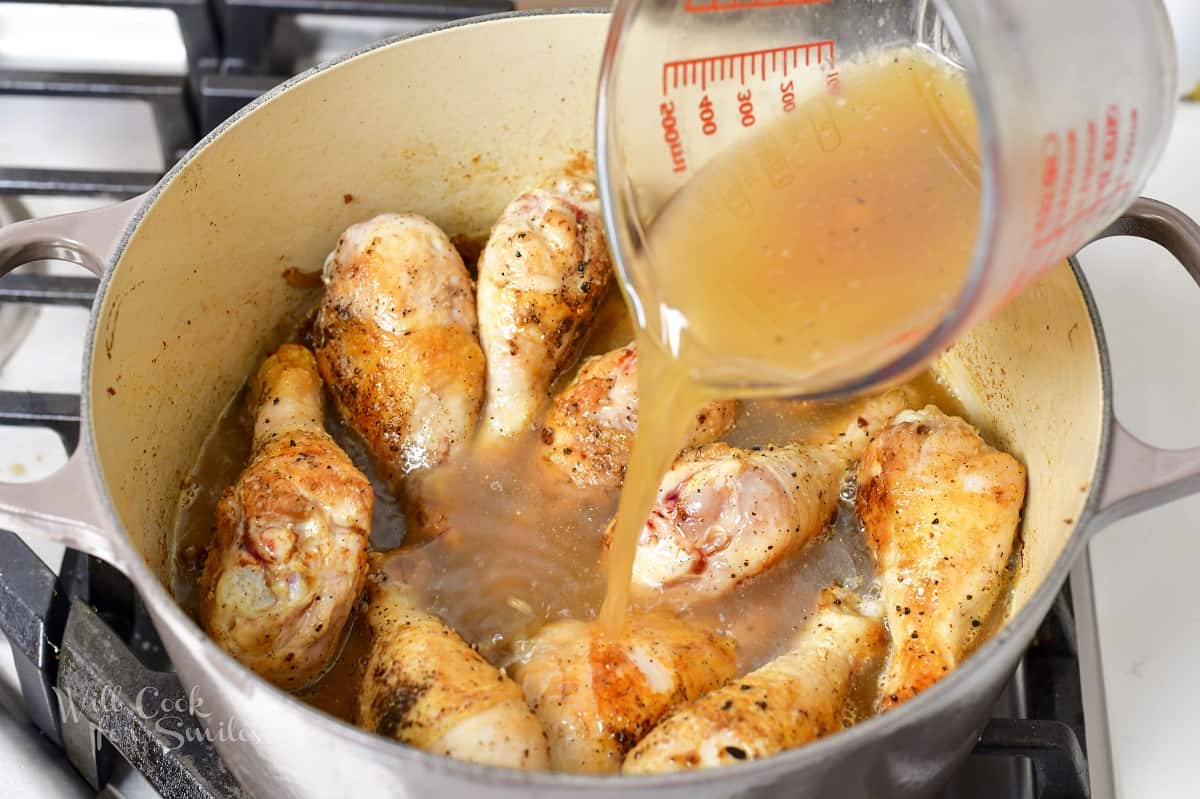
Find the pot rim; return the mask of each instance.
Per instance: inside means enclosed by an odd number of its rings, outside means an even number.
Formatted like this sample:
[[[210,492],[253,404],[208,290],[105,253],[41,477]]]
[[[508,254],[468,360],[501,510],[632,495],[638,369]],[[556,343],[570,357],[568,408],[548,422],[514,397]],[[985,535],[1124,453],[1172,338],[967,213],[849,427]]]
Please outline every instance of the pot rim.
[[[239,110],[190,149],[147,194],[125,228],[100,283],[90,315],[83,357],[81,404],[81,447],[87,447],[88,471],[108,523],[108,535],[125,571],[156,618],[190,641],[189,655],[206,669],[219,671],[227,681],[252,684],[305,716],[307,722],[371,753],[374,758],[408,763],[432,772],[473,782],[514,787],[608,791],[628,780],[634,788],[678,788],[697,783],[729,781],[743,782],[811,768],[839,747],[851,747],[892,733],[916,719],[948,712],[988,660],[1031,636],[1049,608],[1086,543],[1098,507],[1110,451],[1113,417],[1110,355],[1094,298],[1075,256],[1069,259],[1096,337],[1102,389],[1101,434],[1087,501],[1052,569],[1016,615],[954,671],[900,707],[865,720],[835,734],[764,759],[712,769],[663,775],[588,775],[522,771],[478,764],[429,753],[397,742],[327,714],[254,674],[214,643],[168,592],[135,549],[117,512],[101,472],[92,417],[92,364],[102,308],[128,242],[154,203],[203,149],[251,114],[299,84],[360,57],[410,40],[468,26],[510,23],[524,18],[608,15],[605,9],[580,8],[514,11],[463,19],[378,41],[293,76]]]

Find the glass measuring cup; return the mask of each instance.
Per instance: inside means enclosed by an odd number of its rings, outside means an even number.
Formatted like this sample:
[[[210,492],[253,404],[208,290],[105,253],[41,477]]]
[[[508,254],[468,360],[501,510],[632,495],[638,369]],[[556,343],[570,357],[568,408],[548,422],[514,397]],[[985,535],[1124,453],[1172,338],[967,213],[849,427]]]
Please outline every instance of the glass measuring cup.
[[[863,355],[818,375],[790,375],[746,352],[737,370],[721,370],[714,361],[692,377],[728,394],[802,394],[812,398],[849,394],[911,376],[968,327],[993,312],[1112,222],[1139,195],[1170,131],[1177,89],[1176,58],[1167,13],[1158,0],[797,0],[620,0],[616,5],[603,60],[597,119],[598,176],[609,231],[623,285],[639,323],[664,347],[681,334],[672,289],[648,248],[648,231],[669,202],[714,159],[794,113],[806,114],[820,150],[835,152],[841,137],[834,117],[806,99],[822,96],[835,103],[854,64],[894,46],[915,45],[966,72],[978,127],[977,137],[956,137],[952,119],[937,121],[977,157],[981,176],[979,220],[973,254],[955,296],[932,321],[916,320],[902,334],[864,344]],[[754,197],[729,197],[728,213],[755,214]]]

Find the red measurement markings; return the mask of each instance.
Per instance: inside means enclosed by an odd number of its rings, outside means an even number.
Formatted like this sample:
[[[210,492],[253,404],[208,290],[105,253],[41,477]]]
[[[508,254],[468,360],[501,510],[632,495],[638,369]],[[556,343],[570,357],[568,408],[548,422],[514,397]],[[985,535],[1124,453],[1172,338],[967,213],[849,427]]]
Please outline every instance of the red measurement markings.
[[[665,141],[671,156],[673,167],[673,172],[680,173],[687,171],[687,163],[681,135],[679,131],[674,102],[665,102],[660,105],[661,125]]]
[[[1063,251],[1052,254],[1055,259],[1076,249],[1086,241],[1076,239],[1094,232],[1083,227],[1085,223],[1114,212],[1116,203],[1128,200],[1125,195],[1131,187],[1127,172],[1135,156],[1138,143],[1139,116],[1137,109],[1130,109],[1126,122],[1118,106],[1107,107],[1103,118],[1088,121],[1084,134],[1072,129],[1062,135],[1054,132],[1047,134],[1043,140],[1042,192],[1033,232],[1031,252],[1039,253],[1053,245]]]
[[[791,70],[814,65],[824,65],[831,69],[835,66],[835,46],[833,40],[824,40],[773,48],[667,62],[662,67],[662,91],[664,96],[674,89],[697,85],[706,90],[710,82],[720,82],[736,78],[741,85],[745,85],[748,77],[758,77],[761,81],[772,74],[788,75]]]
[[[1101,171],[1097,181],[1097,194],[1104,195],[1112,180],[1115,172],[1121,133],[1120,126],[1121,120],[1119,108],[1113,104],[1106,111],[1103,126],[1103,144],[1101,156]]]
[[[830,0],[685,0],[685,13],[723,12],[724,11],[766,8],[801,5],[820,4],[830,2]]]

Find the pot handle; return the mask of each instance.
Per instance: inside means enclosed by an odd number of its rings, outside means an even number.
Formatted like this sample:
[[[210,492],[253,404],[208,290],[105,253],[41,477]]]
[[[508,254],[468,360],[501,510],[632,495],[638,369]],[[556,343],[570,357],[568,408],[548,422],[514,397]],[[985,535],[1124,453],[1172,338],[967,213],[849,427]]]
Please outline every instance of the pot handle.
[[[106,514],[96,492],[90,470],[88,445],[81,443],[62,468],[41,480],[21,483],[0,482],[0,527],[25,536],[38,536],[93,555],[122,568],[111,537],[107,531]]]
[[[1097,514],[1097,528],[1113,521],[1200,491],[1200,448],[1181,450],[1165,450],[1150,445],[1133,434],[1113,416],[1108,461],[1104,470]],[[1157,243],[1170,252],[1184,267],[1195,281],[1200,285],[1200,225],[1176,208],[1155,200],[1140,197],[1124,215],[1098,236],[1096,240],[1116,236],[1135,236]]]
[[[91,452],[85,440],[71,453],[66,465],[52,475],[37,481],[18,483],[0,482],[0,527],[27,535],[40,535],[101,558],[120,567],[112,539],[106,531],[106,513],[95,486],[90,468]],[[146,198],[142,195],[113,205],[94,210],[23,221],[0,228],[0,277],[20,266],[37,260],[59,260],[78,264],[99,277],[105,272],[115,255],[125,230]]]
[[[98,209],[22,221],[0,228],[0,277],[26,263],[42,260],[58,260],[78,264],[99,277],[106,270],[128,224],[145,201],[145,194]]]

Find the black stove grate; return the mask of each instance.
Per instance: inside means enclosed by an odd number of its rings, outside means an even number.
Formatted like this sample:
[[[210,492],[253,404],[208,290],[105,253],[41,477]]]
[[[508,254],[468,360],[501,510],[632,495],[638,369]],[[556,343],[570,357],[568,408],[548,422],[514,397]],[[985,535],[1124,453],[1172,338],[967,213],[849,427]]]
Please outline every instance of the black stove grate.
[[[128,581],[107,563],[69,550],[57,577],[16,535],[0,530],[0,630],[11,643],[24,698],[35,727],[62,748],[80,773],[99,791],[121,758],[141,773],[166,798],[223,799],[245,796],[190,716],[169,718],[137,701],[138,692],[150,685],[160,698],[187,705],[186,693],[173,673],[152,624]],[[445,20],[512,9],[509,0],[73,0],[91,6],[166,8],[175,13],[186,50],[187,75],[171,76],[0,70],[0,95],[136,99],[151,105],[165,162],[169,164],[226,117],[283,79],[268,73],[267,47],[278,20],[298,13]],[[1090,798],[1074,621],[1069,594],[1063,593],[1026,656],[971,757],[946,790],[944,799]],[[149,172],[0,167],[0,195],[34,194],[128,197],[148,190],[160,176]],[[57,432],[69,453],[79,442],[79,396],[0,391],[0,425],[40,426]],[[0,302],[90,307],[97,285],[96,279],[20,274],[0,278]],[[173,747],[178,735],[187,743]]]
[[[444,21],[513,9],[511,0],[72,0],[75,4],[108,7],[168,9],[175,14],[186,54],[187,74],[182,76],[0,70],[0,96],[132,99],[148,103],[153,113],[165,164],[171,165],[202,137],[237,110],[283,80],[284,76],[268,74],[265,53],[278,20],[300,14]],[[150,189],[161,175],[145,172],[8,167],[0,164],[0,194],[130,197]],[[18,0],[50,4],[56,0]]]
[[[119,757],[141,773],[155,790],[168,799],[240,799],[245,796],[192,717],[162,709],[188,706],[189,696],[171,671],[159,639],[127,580],[106,563],[76,552],[67,552],[58,578],[14,534],[0,530],[0,630],[10,639],[27,708],[35,725],[61,748],[86,781],[98,790],[106,786]]]

